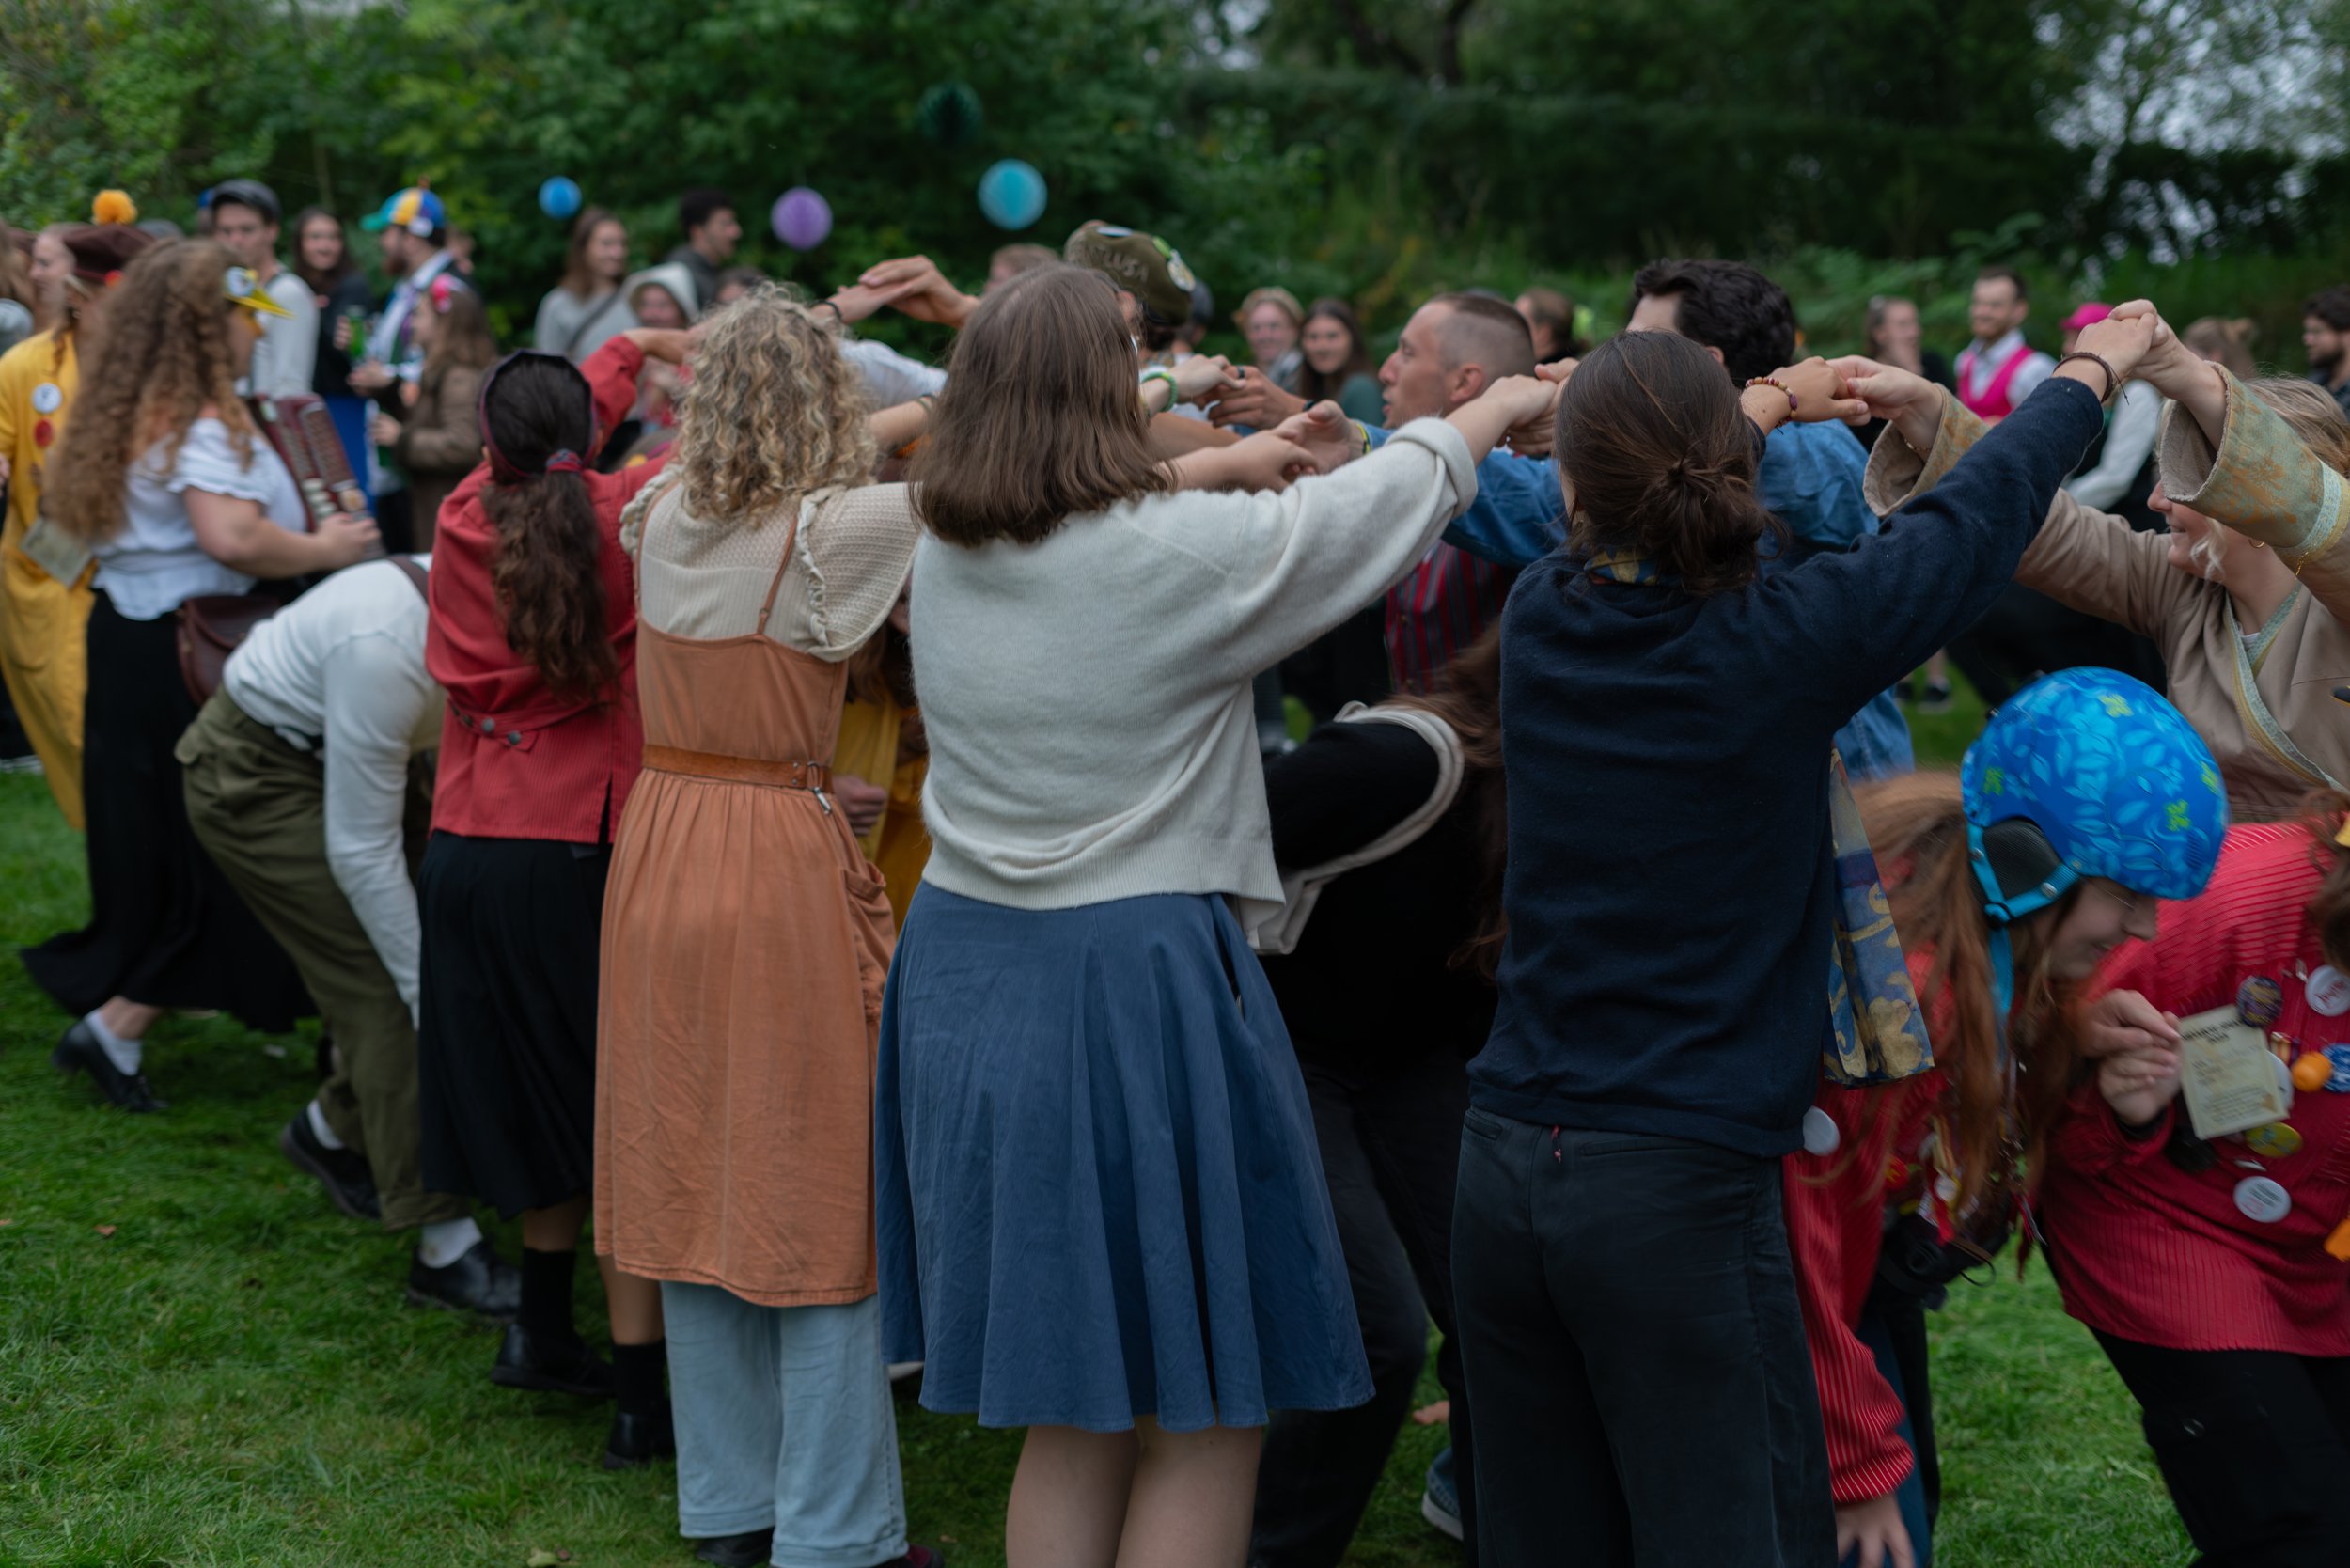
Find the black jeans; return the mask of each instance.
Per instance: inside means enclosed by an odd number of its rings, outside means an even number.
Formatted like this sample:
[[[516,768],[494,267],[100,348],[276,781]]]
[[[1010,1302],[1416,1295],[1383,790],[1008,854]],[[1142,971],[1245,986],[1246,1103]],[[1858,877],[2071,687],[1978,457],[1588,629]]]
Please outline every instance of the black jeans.
[[[2350,1560],[2350,1359],[2306,1357],[2275,1352],[2173,1350],[2148,1346],[2098,1332],[2100,1344],[2142,1408],[2144,1429],[2177,1510],[2200,1554],[2199,1568],[2334,1568]]]
[[[1436,1372],[1449,1399],[1463,1523],[1471,1549],[1476,1539],[1467,1403],[1452,1308],[1450,1243],[1462,1121],[1468,1101],[1465,1064],[1441,1055],[1391,1069],[1350,1070],[1307,1062],[1302,1067],[1375,1389],[1370,1402],[1346,1411],[1276,1413],[1270,1422],[1259,1471],[1251,1560],[1264,1568],[1334,1568],[1343,1557],[1393,1449],[1426,1359],[1426,1324],[1433,1316],[1443,1335]]]
[[[1674,1137],[1533,1126],[1471,1108],[1465,1122],[1454,1224],[1455,1293],[1475,1428],[1481,1562],[1491,1568],[1554,1562],[1755,1568],[1830,1568],[1836,1560],[1832,1497],[1814,1377],[1794,1280],[1781,1202],[1780,1162]]]

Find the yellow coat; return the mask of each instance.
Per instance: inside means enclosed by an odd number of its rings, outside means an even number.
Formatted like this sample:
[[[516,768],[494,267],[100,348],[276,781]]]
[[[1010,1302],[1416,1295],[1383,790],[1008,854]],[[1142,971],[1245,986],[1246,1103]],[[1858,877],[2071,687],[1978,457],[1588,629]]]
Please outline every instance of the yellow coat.
[[[78,383],[78,363],[71,338],[59,339],[46,333],[25,340],[0,357],[0,455],[6,455],[11,470],[5,526],[0,528],[0,677],[44,768],[51,791],[67,820],[77,830],[84,826],[82,782],[83,710],[86,682],[85,635],[93,597],[87,569],[72,586],[58,583],[18,548],[39,513],[45,459],[54,452]]]

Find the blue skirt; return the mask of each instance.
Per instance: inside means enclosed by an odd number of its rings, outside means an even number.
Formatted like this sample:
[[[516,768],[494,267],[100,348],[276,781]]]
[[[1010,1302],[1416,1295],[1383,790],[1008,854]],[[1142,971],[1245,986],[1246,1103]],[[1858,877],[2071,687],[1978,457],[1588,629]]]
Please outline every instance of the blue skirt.
[[[1150,1415],[1167,1431],[1264,1424],[1272,1409],[1334,1410],[1364,1403],[1372,1391],[1302,1078],[1268,982],[1221,899],[1159,894],[1056,911],[1023,912],[925,886],[916,893],[893,960],[881,1024],[875,1147],[880,1279],[887,1357],[926,1362],[921,1402],[932,1411],[976,1413],[984,1426],[1061,1425],[1112,1432]]]

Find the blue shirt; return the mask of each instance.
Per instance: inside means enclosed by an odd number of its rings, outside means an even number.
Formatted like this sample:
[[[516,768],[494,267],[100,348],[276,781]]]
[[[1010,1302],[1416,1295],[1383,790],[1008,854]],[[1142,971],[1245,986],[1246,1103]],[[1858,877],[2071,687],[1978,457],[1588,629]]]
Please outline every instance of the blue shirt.
[[[1760,498],[1787,526],[1795,542],[1781,557],[1790,566],[1827,550],[1845,551],[1884,526],[1862,497],[1866,455],[1840,423],[1782,425],[1766,440],[1755,484]],[[1496,450],[1478,466],[1478,499],[1447,529],[1446,540],[1469,553],[1516,571],[1554,552],[1566,539],[1566,519],[1560,484],[1553,462]],[[1871,698],[1835,737],[1849,774],[1856,781],[1907,772],[1915,765],[1910,735],[1895,697],[1888,690]],[[1385,443],[1386,431],[1370,430],[1373,446]]]

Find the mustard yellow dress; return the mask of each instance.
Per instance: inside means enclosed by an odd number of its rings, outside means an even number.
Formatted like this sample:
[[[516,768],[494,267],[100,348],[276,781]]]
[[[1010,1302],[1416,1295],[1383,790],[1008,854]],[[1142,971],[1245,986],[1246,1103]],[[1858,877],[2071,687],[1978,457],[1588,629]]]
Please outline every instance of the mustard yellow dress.
[[[882,872],[897,927],[902,928],[908,907],[925,869],[932,843],[922,820],[920,799],[929,759],[924,751],[901,760],[901,740],[908,724],[919,722],[913,713],[885,698],[880,701],[851,700],[845,703],[831,767],[836,775],[849,775],[871,783],[888,780],[889,793],[881,820],[858,840],[869,860]]]
[[[24,341],[0,357],[0,450],[10,465],[5,526],[0,528],[0,677],[44,769],[49,787],[67,821],[79,831],[85,823],[82,786],[83,711],[86,683],[85,632],[93,598],[87,567],[74,584],[59,583],[19,548],[39,514],[46,460],[55,450],[78,384],[78,364],[72,338],[45,333]]]

